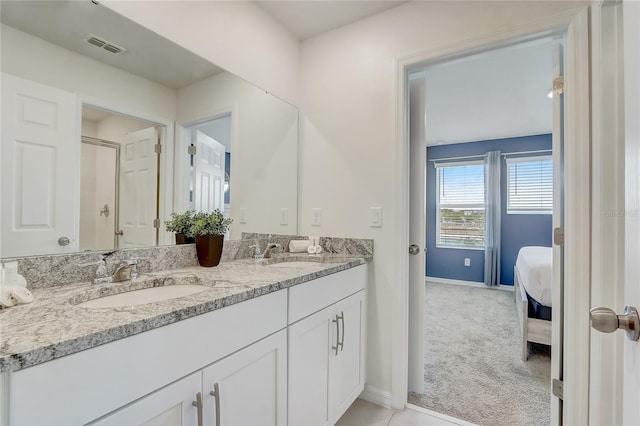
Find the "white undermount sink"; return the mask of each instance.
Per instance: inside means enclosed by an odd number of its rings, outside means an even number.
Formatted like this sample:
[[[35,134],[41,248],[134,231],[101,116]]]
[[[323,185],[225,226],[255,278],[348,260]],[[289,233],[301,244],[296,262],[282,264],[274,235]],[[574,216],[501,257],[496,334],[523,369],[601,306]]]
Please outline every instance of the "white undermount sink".
[[[78,304],[77,306],[88,308],[112,308],[133,306],[163,301],[186,296],[198,293],[208,289],[210,287],[203,285],[199,285],[191,284],[189,285],[170,285],[141,289],[102,297],[94,299]]]

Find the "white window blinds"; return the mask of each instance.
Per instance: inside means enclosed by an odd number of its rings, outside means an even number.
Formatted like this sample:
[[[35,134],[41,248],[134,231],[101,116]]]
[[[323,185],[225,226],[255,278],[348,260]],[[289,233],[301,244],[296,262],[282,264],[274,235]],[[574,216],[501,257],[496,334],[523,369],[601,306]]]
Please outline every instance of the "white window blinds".
[[[480,248],[484,247],[485,215],[484,192],[484,167],[483,162],[472,162],[436,164],[438,193],[437,204],[437,245],[443,247]]]
[[[527,214],[551,214],[553,206],[553,168],[551,156],[540,156],[542,157],[507,158],[507,213],[512,214],[516,213]]]

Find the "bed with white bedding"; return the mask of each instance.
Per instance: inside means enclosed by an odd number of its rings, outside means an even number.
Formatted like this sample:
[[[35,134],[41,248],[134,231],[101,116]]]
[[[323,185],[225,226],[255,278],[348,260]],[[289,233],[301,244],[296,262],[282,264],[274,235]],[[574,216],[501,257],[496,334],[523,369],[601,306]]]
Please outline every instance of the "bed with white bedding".
[[[528,357],[528,350],[527,343],[532,342],[550,345],[551,339],[552,280],[553,276],[552,259],[552,247],[529,246],[521,248],[518,254],[514,271],[515,298],[522,335],[522,357],[525,362]]]

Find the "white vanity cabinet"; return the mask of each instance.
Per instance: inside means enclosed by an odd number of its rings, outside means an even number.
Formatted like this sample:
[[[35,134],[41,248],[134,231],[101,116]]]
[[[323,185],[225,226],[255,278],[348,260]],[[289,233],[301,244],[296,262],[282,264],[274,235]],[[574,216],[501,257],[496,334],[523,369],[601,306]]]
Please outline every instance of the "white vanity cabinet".
[[[288,385],[289,389],[288,410],[289,426],[331,425],[336,422],[364,389],[365,379],[365,302],[366,266],[360,266],[340,273],[321,278],[305,285],[291,288],[289,295],[289,366]],[[316,312],[318,305],[329,302],[328,306]]]
[[[204,426],[237,425],[267,426],[286,425],[286,331],[282,330],[203,369],[157,391],[91,424],[103,426],[140,425]]]

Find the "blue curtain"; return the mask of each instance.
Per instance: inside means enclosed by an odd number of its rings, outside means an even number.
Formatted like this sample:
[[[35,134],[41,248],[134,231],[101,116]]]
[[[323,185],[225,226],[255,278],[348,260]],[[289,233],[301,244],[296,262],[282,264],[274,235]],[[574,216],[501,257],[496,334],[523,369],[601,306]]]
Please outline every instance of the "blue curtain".
[[[500,233],[501,225],[501,210],[500,163],[501,155],[500,151],[492,151],[487,153],[485,164],[485,252],[484,283],[488,286],[496,286],[500,284],[500,253],[501,237]]]

